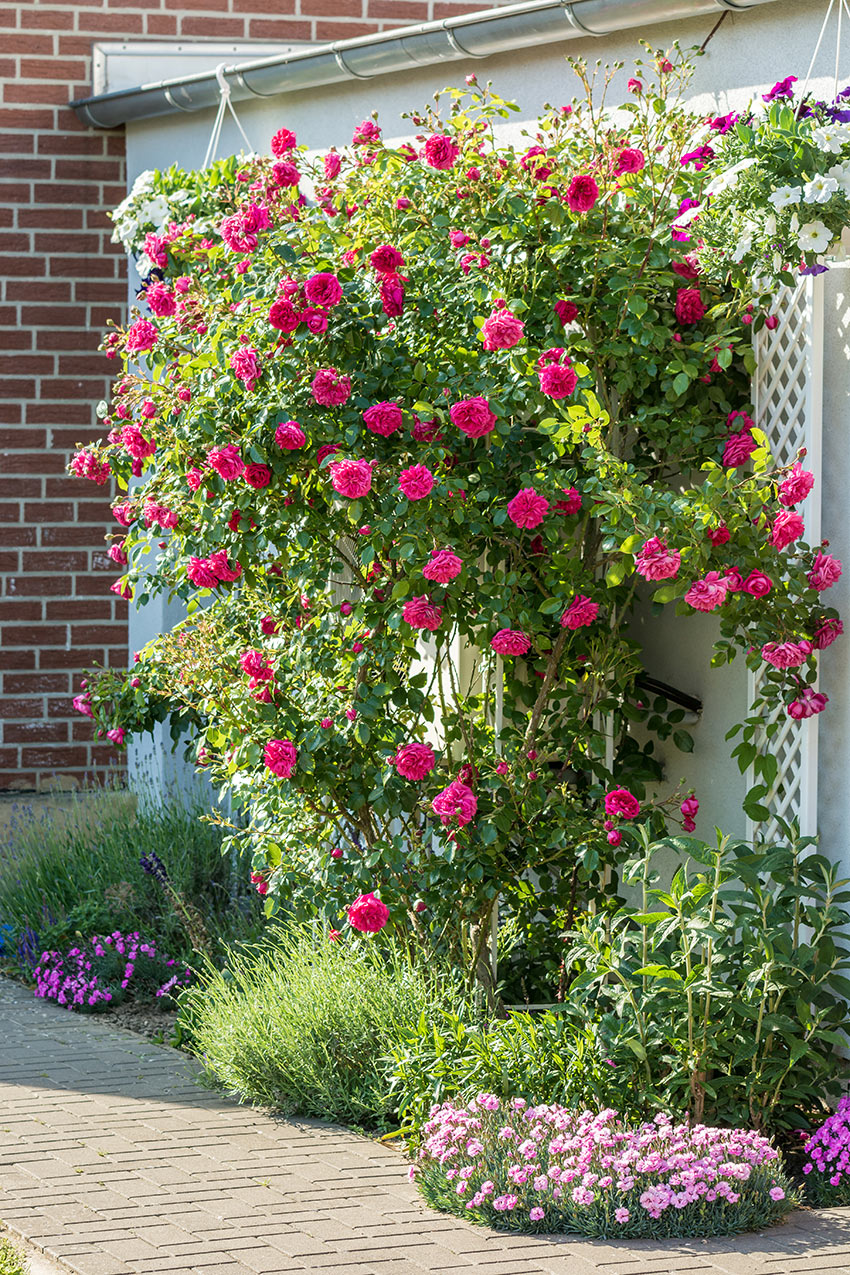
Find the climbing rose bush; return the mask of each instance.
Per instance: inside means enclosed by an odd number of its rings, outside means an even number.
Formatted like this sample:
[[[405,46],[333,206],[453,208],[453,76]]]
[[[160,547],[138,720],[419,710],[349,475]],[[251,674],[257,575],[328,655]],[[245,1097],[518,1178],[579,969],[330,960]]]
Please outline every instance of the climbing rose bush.
[[[780,1222],[798,1200],[776,1151],[767,1139],[753,1131],[671,1123],[669,1117],[659,1114],[654,1121],[630,1128],[612,1110],[576,1112],[557,1105],[528,1107],[524,1099],[505,1101],[492,1094],[480,1093],[464,1108],[447,1102],[432,1109],[411,1174],[428,1202],[442,1209],[504,1231],[576,1233],[594,1237],[663,1238],[733,1234]]]
[[[705,123],[678,103],[690,69],[679,56],[647,66],[617,118],[588,109],[593,84],[577,62],[582,98],[543,114],[521,146],[504,141],[497,129],[514,108],[475,82],[409,119],[411,142],[388,146],[377,118],[362,121],[347,149],[312,158],[285,127],[268,154],[187,178],[187,190],[206,186],[202,216],[175,217],[144,242],[149,270],[139,309],[104,345],[123,364],[102,415],[106,438],[73,467],[100,483],[107,465],[119,488],[111,556],[125,570],[114,591],[142,603],[162,591],[185,600],[189,618],[145,647],[128,673],[92,677],[79,704],[101,727],[136,733],[169,716],[214,784],[233,793],[247,817],[233,832],[272,911],[282,897],[296,914],[395,924],[480,975],[495,898],[521,915],[571,918],[591,898],[609,895],[626,825],[651,820],[659,832],[686,816],[654,750],[659,737],[690,751],[682,710],[641,690],[642,655],[627,626],[637,607],[668,606],[683,618],[711,614],[721,664],[739,652],[765,675],[742,740],[758,777],[747,807],[756,819],[777,765],[759,730],[775,708],[805,716],[826,706],[814,688],[819,650],[841,630],[827,595],[841,565],[805,532],[810,475],[802,462],[777,470],[751,413],[748,315],[725,282],[709,279],[673,224],[683,202],[700,198],[701,167],[684,161]],[[768,663],[761,649],[791,643],[800,660]],[[144,188],[172,197],[174,172]]]

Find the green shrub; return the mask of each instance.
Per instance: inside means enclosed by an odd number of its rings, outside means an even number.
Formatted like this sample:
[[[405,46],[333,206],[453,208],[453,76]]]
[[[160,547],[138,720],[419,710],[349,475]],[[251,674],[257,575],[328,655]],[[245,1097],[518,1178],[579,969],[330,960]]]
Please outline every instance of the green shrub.
[[[203,806],[189,807],[179,802],[146,805],[137,811],[131,798],[118,800],[115,793],[110,799],[86,795],[77,799],[69,817],[56,817],[48,810],[15,829],[15,840],[0,856],[0,921],[12,925],[14,934],[5,947],[13,949],[22,942],[31,949],[66,948],[80,934],[140,931],[176,954],[188,954],[192,947],[185,922],[158,881],[140,866],[140,857],[153,853],[162,859],[173,887],[201,917],[208,934],[232,939],[254,935],[261,917],[261,906],[254,892],[243,889],[238,900],[233,897],[230,860],[221,853],[223,836],[219,829],[201,820]]]
[[[439,1010],[429,1019],[424,1015],[407,1031],[393,1053],[395,1063],[392,1082],[392,1099],[407,1129],[419,1129],[433,1104],[458,1097],[467,1098],[484,1089],[504,1099],[519,1097],[533,1102],[558,1103],[572,1108],[597,1110],[613,1104],[629,1114],[643,1111],[643,1099],[633,1086],[633,1072],[621,1068],[601,1052],[598,1033],[586,1023],[573,1021],[566,1006],[564,1011],[539,1013],[514,1012],[507,1019],[490,1022],[478,1021],[467,1011],[461,1016],[449,1010]]]
[[[220,971],[209,965],[200,972],[200,982],[181,996],[180,1024],[188,1031],[192,1048],[217,1083],[249,1101],[282,1110],[371,1126],[384,1125],[394,1109],[390,1094],[391,1050],[423,1015],[426,1020],[451,999],[449,984],[441,975],[413,963],[389,940],[347,938],[339,942],[306,928],[273,926],[264,943],[232,951],[226,968]]]

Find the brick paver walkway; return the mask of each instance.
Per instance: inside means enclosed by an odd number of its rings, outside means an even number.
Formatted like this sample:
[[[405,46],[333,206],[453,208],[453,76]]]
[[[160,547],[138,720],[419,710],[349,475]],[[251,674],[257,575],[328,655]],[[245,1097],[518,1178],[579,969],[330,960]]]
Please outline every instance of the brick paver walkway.
[[[296,1275],[305,1271],[334,1275],[722,1275],[815,1275],[819,1272],[850,1272],[850,1209],[800,1213],[782,1228],[729,1241],[621,1244],[503,1236],[426,1210],[407,1180],[406,1163],[397,1152],[341,1129],[313,1122],[279,1120],[231,1102],[198,1087],[192,1060],[95,1019],[82,1017],[34,999],[24,988],[0,979],[0,1220],[78,1275]]]

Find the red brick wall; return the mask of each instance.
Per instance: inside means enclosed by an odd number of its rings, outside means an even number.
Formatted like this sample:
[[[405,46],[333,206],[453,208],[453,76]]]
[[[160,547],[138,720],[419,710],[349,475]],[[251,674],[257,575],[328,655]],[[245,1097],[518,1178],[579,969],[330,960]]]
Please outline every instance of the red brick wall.
[[[44,0],[1,0],[0,11],[0,273],[0,573],[0,789],[24,789],[99,780],[121,763],[121,755],[109,746],[92,742],[92,728],[70,706],[85,667],[98,663],[123,666],[127,658],[126,604],[108,591],[116,572],[103,549],[103,531],[114,527],[102,489],[64,474],[74,444],[98,436],[93,405],[106,394],[112,367],[96,349],[108,318],[119,318],[126,293],[124,258],[109,241],[111,226],[104,212],[125,195],[123,131],[96,132],[81,125],[66,103],[91,91],[91,44],[96,40],[191,38],[273,41],[338,39],[482,8],[487,2],[455,3],[438,0]]]

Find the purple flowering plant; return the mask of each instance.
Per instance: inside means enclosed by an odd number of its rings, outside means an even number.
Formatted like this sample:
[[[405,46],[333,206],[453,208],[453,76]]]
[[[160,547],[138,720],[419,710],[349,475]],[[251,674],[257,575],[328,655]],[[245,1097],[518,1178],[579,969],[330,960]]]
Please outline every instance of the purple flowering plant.
[[[523,1099],[501,1100],[493,1094],[480,1093],[463,1108],[447,1102],[432,1109],[411,1174],[429,1205],[505,1231],[575,1233],[593,1237],[660,1238],[733,1234],[780,1222],[799,1200],[774,1146],[756,1131],[673,1123],[665,1114],[641,1125],[627,1125],[613,1109],[577,1112],[555,1105],[529,1107]]]
[[[850,1096],[845,1095],[840,1100],[835,1111],[812,1133],[806,1138],[803,1149],[807,1157],[802,1170],[805,1177],[805,1194],[808,1201],[816,1205],[835,1206],[850,1204]]]
[[[137,931],[125,934],[117,930],[105,937],[95,936],[65,952],[45,951],[33,971],[36,997],[55,1001],[71,1009],[87,1012],[117,1004],[126,999],[151,1000],[161,999],[187,985],[191,980],[191,971],[175,959],[158,952],[154,941],[145,941]]]

